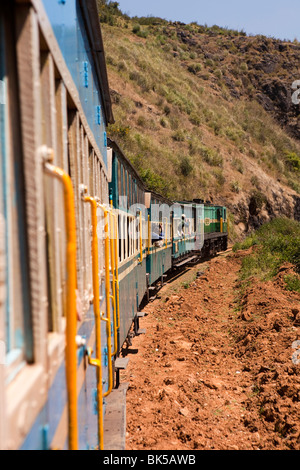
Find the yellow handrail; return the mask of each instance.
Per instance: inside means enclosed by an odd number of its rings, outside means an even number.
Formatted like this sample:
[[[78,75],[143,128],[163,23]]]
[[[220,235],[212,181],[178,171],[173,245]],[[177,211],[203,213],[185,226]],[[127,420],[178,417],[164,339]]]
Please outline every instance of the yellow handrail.
[[[110,246],[111,260],[112,282],[112,295],[110,295],[111,300],[112,298],[113,306],[114,329],[114,349],[112,353],[111,351],[111,356],[115,355],[117,351],[117,343],[116,312],[116,301],[115,278],[115,247],[114,234],[115,228],[113,223],[114,219],[113,209],[112,204],[112,199],[110,202],[109,221],[110,219]]]
[[[140,232],[139,236],[140,240],[140,252],[139,263],[142,263],[143,259],[143,248],[142,227],[142,211],[140,211],[139,216],[139,224],[140,228],[139,232]]]
[[[220,221],[220,232],[223,233],[223,219],[221,216]]]
[[[91,244],[92,258],[93,289],[93,299],[95,323],[96,349],[96,360],[92,359],[88,351],[89,364],[97,367],[97,393],[98,415],[98,431],[99,447],[102,451],[104,447],[103,428],[103,404],[102,381],[101,347],[101,322],[99,296],[99,274],[98,251],[97,224],[97,203],[95,199],[91,197],[83,195],[82,197],[83,201],[91,205],[92,233],[92,240]],[[84,192],[86,192],[85,188]]]
[[[117,214],[114,214],[115,220],[115,258],[116,278],[116,289],[117,315],[117,329],[121,328],[120,327],[120,314],[119,295],[119,283],[118,264],[119,260],[118,251],[118,242],[119,238],[118,229],[118,218]]]
[[[117,241],[117,237],[116,222],[115,224],[116,218],[116,214],[113,213],[113,209],[111,206],[110,216],[110,220],[111,236],[110,240],[111,250],[112,274],[113,274],[113,286],[112,288],[113,294],[111,297],[113,301],[114,331],[114,349],[111,353],[112,356],[116,355],[118,351],[118,342],[117,331],[118,327],[117,322],[117,312],[119,305],[117,308],[117,294],[118,288],[116,284],[116,277],[117,255],[118,257],[116,246]]]
[[[151,238],[151,227],[150,214],[148,214],[148,255],[150,254]]]
[[[67,270],[66,305],[66,376],[67,388],[68,410],[68,442],[70,450],[77,450],[78,446],[77,397],[77,349],[75,340],[77,327],[76,294],[76,224],[73,185],[70,176],[61,169],[52,164],[53,158],[53,150],[46,147],[43,151],[44,163],[44,168],[46,172],[59,180],[63,184],[64,198],[65,220],[67,240],[66,260]]]
[[[163,218],[166,220],[165,225],[165,248],[167,248],[168,242],[167,233],[168,225],[168,221],[167,217]]]
[[[109,261],[109,254],[110,244],[109,233],[108,214],[109,210],[103,205],[97,202],[97,206],[102,209],[104,213],[105,225],[104,223],[105,241],[105,281],[106,303],[106,318],[103,312],[101,312],[101,319],[106,322],[107,343],[108,351],[108,365],[109,385],[108,389],[103,395],[104,398],[111,392],[113,385],[113,376],[112,365],[111,356],[112,358],[111,349],[111,327],[110,304],[110,284]]]

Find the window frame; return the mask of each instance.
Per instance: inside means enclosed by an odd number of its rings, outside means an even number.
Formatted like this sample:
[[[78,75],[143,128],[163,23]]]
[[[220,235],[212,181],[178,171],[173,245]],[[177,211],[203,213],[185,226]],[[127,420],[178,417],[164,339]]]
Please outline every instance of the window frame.
[[[2,10],[1,33],[1,42],[4,46],[5,52],[2,56],[1,69],[0,73],[4,83],[5,97],[3,105],[3,127],[2,131],[4,135],[3,144],[1,151],[1,185],[3,189],[2,196],[2,204],[5,222],[6,282],[5,323],[6,361],[7,368],[6,373],[7,382],[11,381],[14,376],[25,364],[33,362],[34,348],[33,343],[29,272],[26,214],[24,198],[24,191],[25,187],[23,165],[23,157],[21,145],[21,132],[18,124],[18,115],[20,107],[17,89],[18,85],[17,63],[13,38],[13,10],[6,8]]]

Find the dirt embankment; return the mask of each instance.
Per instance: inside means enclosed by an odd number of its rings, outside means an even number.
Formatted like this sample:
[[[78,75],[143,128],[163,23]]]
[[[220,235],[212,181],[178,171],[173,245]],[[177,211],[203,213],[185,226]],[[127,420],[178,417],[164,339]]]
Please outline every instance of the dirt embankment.
[[[122,373],[121,380],[129,383],[127,395],[127,427],[126,448],[150,450],[269,449],[300,449],[300,294],[285,290],[283,277],[292,267],[284,266],[274,282],[259,282],[254,280],[243,297],[238,301],[238,276],[241,260],[245,253],[222,255],[205,264],[201,264],[188,273],[188,282],[184,276],[161,290],[160,298],[147,305],[144,310],[147,314],[140,322],[140,326],[147,329],[147,334],[135,338],[127,351],[130,361],[127,370]]]

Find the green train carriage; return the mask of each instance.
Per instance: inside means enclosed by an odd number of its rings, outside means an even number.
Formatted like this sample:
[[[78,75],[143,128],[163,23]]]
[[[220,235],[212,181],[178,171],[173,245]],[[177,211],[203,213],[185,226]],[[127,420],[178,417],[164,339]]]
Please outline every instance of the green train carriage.
[[[209,203],[204,203],[203,225],[204,241],[203,250],[202,250],[205,255],[214,254],[219,251],[226,250],[228,245],[228,224],[227,211],[226,207],[218,205],[214,205]]]

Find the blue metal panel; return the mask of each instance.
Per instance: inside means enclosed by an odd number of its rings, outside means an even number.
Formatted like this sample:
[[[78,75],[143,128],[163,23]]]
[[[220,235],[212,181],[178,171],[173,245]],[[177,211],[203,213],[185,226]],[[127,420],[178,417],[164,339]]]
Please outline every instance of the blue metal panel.
[[[44,450],[46,446],[50,446],[63,415],[64,410],[67,405],[65,368],[65,362],[63,360],[54,379],[53,383],[48,392],[48,396],[47,401],[36,419],[20,450]],[[79,441],[79,449],[90,449],[95,448],[98,444],[98,439],[97,416],[94,409],[93,392],[97,383],[95,367],[88,366],[85,371],[84,358],[82,350],[78,350],[77,355],[77,369],[84,368],[85,379],[78,397],[78,419]],[[94,315],[93,308],[91,307],[78,333],[89,341],[94,327]],[[65,443],[61,442],[61,448],[65,448]],[[105,336],[105,331],[103,331],[103,340]]]
[[[120,317],[121,323],[119,333],[120,345],[122,345],[126,338],[132,324],[132,322],[140,304],[146,292],[146,250],[144,250],[143,257],[143,262],[138,264],[130,270],[126,276],[119,282],[120,296]],[[139,253],[132,261],[132,259],[128,262],[123,264],[119,270],[119,277],[127,269],[133,266],[134,262],[139,258]]]
[[[105,165],[107,166],[107,152],[106,143],[105,120],[103,112],[103,104],[101,100],[101,91],[99,88],[96,71],[91,52],[91,46],[89,43],[80,6],[78,0],[59,1],[49,0],[42,0],[56,38],[67,66],[71,74],[78,91],[81,103],[89,125],[94,135],[96,141],[102,154]]]
[[[153,246],[150,251],[150,253],[147,257],[147,273],[149,273],[149,284],[152,284],[161,278],[162,274],[166,273],[171,267],[171,257],[172,251],[171,247],[161,249],[157,247]]]

